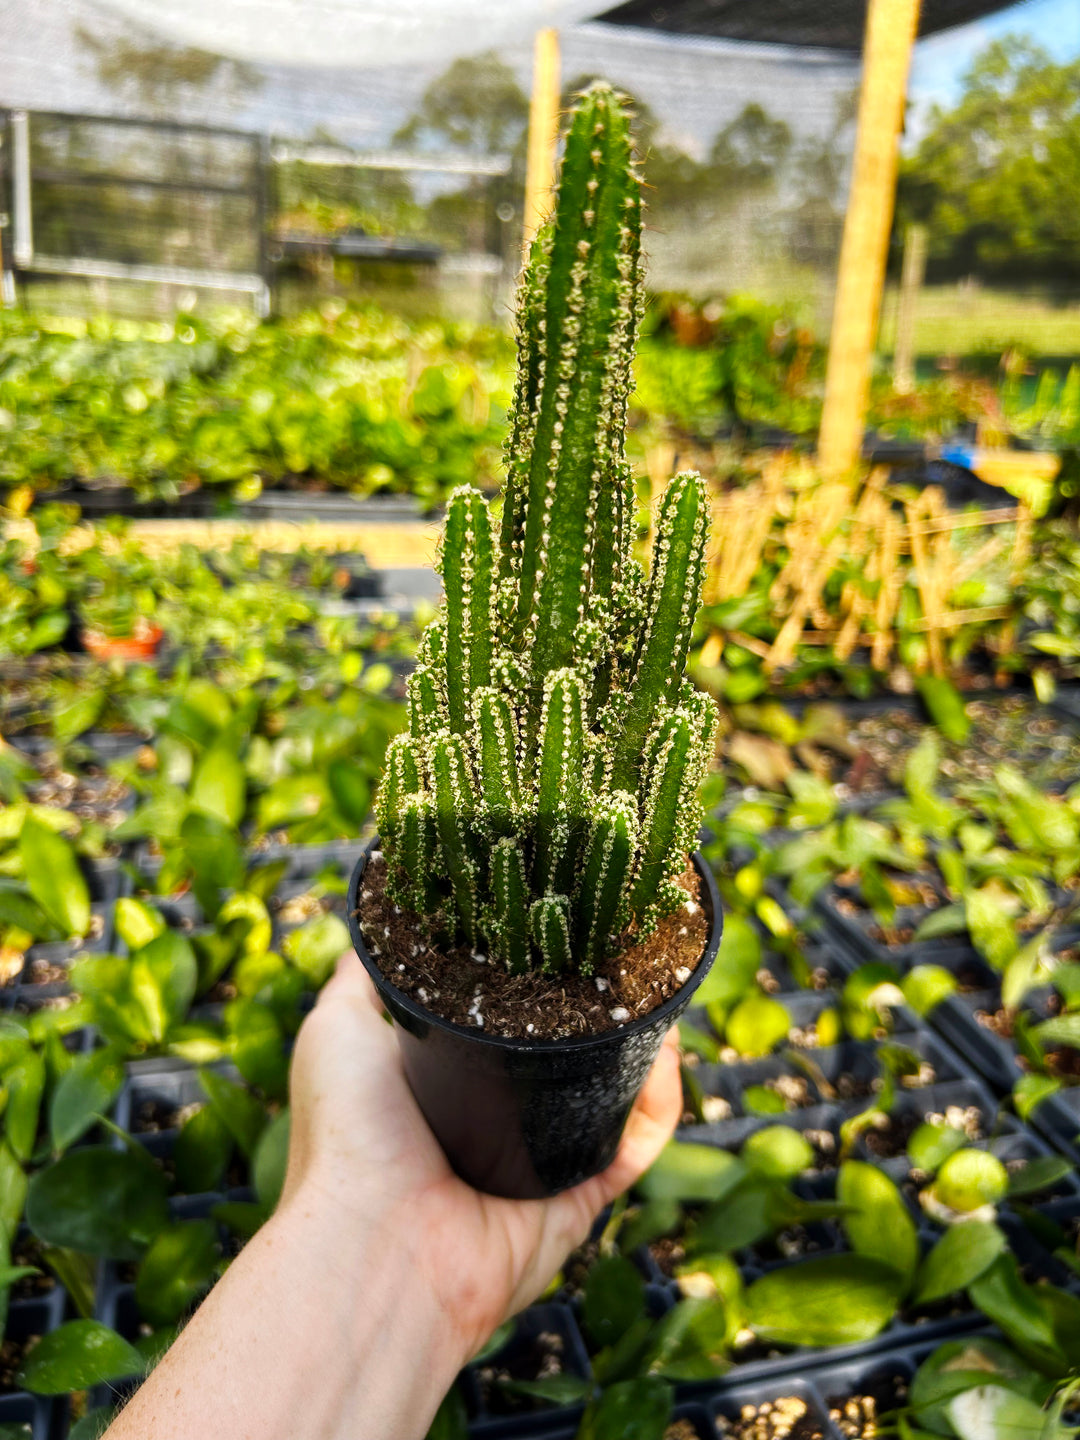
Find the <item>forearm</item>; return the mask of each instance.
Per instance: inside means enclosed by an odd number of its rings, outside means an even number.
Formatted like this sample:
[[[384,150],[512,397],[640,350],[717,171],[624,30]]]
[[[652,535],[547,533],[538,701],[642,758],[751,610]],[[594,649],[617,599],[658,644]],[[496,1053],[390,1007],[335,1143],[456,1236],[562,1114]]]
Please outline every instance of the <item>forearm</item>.
[[[361,1434],[374,1440],[422,1440],[438,1404],[464,1359],[460,1343],[419,1276],[409,1273],[408,1250],[395,1240],[394,1225],[374,1223],[364,1236],[351,1235],[301,1192],[254,1237],[108,1433],[107,1440],[188,1440],[211,1435],[217,1440],[353,1440]]]

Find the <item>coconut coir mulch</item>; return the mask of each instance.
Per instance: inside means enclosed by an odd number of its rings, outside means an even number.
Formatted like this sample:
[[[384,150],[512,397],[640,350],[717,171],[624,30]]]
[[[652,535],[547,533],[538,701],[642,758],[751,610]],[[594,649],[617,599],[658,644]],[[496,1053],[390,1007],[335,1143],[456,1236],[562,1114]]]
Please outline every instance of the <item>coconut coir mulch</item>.
[[[371,954],[386,978],[427,1010],[464,1027],[500,1037],[550,1040],[608,1032],[650,1013],[685,984],[701,960],[708,938],[708,920],[700,901],[700,881],[690,865],[678,882],[687,894],[687,902],[645,939],[628,947],[597,965],[594,975],[529,973],[513,976],[498,962],[464,944],[444,952],[428,941],[416,915],[398,909],[386,894],[386,863],[381,854],[372,856],[364,873],[359,910],[360,923]]]

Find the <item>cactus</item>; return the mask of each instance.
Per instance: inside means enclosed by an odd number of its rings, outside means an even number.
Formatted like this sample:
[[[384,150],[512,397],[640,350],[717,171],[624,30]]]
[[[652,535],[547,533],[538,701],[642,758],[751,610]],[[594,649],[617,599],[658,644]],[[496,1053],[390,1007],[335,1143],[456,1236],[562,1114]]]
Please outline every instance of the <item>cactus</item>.
[[[674,477],[661,503],[649,577],[631,551],[635,495],[623,445],[634,342],[641,301],[641,185],[632,160],[628,114],[619,96],[597,84],[577,99],[568,133],[555,213],[534,242],[519,289],[519,372],[506,454],[506,479],[499,522],[480,491],[462,486],[450,497],[441,560],[446,605],[422,639],[408,694],[408,731],[393,742],[376,806],[392,894],[441,939],[482,947],[511,970],[590,971],[615,949],[649,932],[684,896],[677,884],[700,823],[697,790],[711,753],[716,707],[683,677],[700,594],[708,525],[708,499],[702,479],[690,471]]]

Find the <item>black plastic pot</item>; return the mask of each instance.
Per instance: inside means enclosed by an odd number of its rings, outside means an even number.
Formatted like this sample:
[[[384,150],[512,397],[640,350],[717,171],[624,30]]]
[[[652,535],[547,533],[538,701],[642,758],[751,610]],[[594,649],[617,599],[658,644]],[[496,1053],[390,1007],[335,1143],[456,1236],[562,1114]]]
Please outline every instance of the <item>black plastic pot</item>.
[[[692,857],[710,927],[706,950],[688,983],[653,1012],[614,1031],[581,1038],[537,1042],[493,1036],[465,1028],[429,1012],[389,982],[367,950],[359,922],[358,903],[364,869],[379,840],[371,840],[353,873],[346,902],[352,941],[396,1026],[407,1077],[426,1119],[456,1172],[479,1190],[510,1198],[539,1198],[560,1192],[602,1171],[614,1158],[625,1122],[668,1029],[678,1020],[715,959],[723,927],[720,901],[711,872],[699,853]]]

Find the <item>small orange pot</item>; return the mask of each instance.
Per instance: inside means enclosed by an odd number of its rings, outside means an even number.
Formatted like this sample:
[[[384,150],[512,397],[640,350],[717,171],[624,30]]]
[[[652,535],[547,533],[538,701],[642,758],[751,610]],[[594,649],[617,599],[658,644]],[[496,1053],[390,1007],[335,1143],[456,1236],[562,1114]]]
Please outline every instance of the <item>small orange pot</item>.
[[[141,619],[136,624],[133,634],[126,637],[111,637],[100,631],[85,626],[81,632],[81,640],[86,651],[99,660],[106,661],[114,659],[131,662],[151,659],[156,653],[164,636],[161,627]]]

